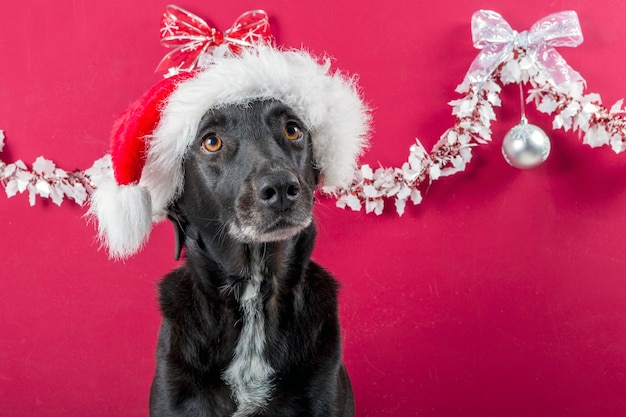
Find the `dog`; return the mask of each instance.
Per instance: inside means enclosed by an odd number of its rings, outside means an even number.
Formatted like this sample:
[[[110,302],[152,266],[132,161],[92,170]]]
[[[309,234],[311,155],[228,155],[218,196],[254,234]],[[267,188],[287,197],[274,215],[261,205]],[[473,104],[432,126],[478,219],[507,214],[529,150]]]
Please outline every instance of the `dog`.
[[[350,417],[354,415],[353,391],[342,359],[337,297],[339,283],[311,258],[316,232],[313,220],[314,192],[319,178],[312,152],[311,134],[292,109],[274,98],[209,110],[201,120],[195,140],[184,155],[184,190],[167,208],[176,233],[176,257],[184,254],[184,263],[159,283],[159,304],[163,316],[158,338],[155,373],[150,394],[150,413],[151,417],[192,416],[300,416]]]

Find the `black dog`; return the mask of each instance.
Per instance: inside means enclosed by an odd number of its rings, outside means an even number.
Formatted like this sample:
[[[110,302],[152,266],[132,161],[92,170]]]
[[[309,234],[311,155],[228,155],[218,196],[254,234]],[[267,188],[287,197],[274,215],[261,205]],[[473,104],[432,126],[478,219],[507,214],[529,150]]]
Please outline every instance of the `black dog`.
[[[177,231],[177,257],[184,245],[186,262],[160,283],[160,305],[163,316],[157,351],[157,368],[151,391],[150,416],[352,416],[354,412],[352,389],[342,362],[337,302],[338,284],[326,271],[310,260],[315,238],[312,210],[318,173],[313,166],[311,135],[291,109],[274,99],[209,111],[201,121],[196,141],[186,154],[184,191],[168,210]]]

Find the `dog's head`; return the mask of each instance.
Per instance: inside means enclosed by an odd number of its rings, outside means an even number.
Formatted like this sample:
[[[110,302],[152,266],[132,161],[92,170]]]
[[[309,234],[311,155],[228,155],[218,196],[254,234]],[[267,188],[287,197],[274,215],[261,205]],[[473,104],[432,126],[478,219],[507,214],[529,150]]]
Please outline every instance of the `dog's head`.
[[[233,105],[211,110],[204,115],[198,127],[196,138],[187,151],[184,162],[184,187],[181,195],[170,207],[170,216],[178,227],[190,226],[207,234],[227,233],[231,238],[243,243],[257,243],[287,240],[309,226],[312,220],[312,210],[317,177],[313,159],[310,133],[291,108],[276,100],[262,100],[243,105]]]
[[[330,190],[349,186],[355,175],[358,157],[365,146],[369,125],[369,111],[360,96],[354,79],[332,70],[329,59],[319,60],[302,51],[281,50],[269,45],[259,46],[235,56],[214,57],[207,69],[192,73],[181,73],[162,80],[126,109],[116,122],[111,137],[111,152],[102,165],[108,168],[100,178],[90,201],[90,216],[97,219],[99,237],[114,258],[123,259],[137,252],[147,241],[154,222],[160,222],[168,211],[174,218],[183,211],[197,214],[198,218],[225,219],[224,230],[241,240],[285,239],[310,221],[310,189],[315,177],[310,163],[300,166],[301,160],[313,159],[320,172],[318,185]],[[277,127],[282,114],[292,115],[296,114],[303,137],[280,144],[277,139],[285,140],[284,126]],[[203,154],[200,146],[212,123],[216,126],[217,135],[204,142],[221,141],[221,149]],[[190,188],[203,195],[203,208],[193,207]],[[229,187],[236,193],[225,197],[223,191]],[[233,181],[241,184],[226,186],[222,181]],[[252,149],[250,156],[244,157],[243,149]],[[197,178],[207,184],[190,185]],[[275,110],[282,103],[291,109]],[[217,213],[218,207],[226,207],[225,211]],[[196,134],[199,127],[205,136]],[[310,129],[312,140],[304,126]]]

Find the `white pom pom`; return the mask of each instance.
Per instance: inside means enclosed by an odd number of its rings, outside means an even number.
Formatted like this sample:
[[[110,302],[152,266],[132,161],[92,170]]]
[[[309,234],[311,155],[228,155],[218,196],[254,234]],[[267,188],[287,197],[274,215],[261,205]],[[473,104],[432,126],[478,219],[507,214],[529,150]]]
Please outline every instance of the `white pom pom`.
[[[88,215],[97,220],[99,239],[108,250],[110,257],[117,259],[124,259],[136,253],[143,245],[149,236],[152,225],[152,219],[151,198],[148,189],[140,185],[119,186],[112,177],[100,182],[91,197]]]

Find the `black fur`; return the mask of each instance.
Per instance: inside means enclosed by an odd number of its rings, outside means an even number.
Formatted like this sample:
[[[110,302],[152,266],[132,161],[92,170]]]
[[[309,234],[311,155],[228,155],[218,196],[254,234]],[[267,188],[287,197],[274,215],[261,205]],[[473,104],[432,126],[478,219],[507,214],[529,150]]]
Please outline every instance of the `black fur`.
[[[163,316],[157,351],[157,367],[151,391],[150,410],[151,417],[172,416],[327,416],[348,417],[354,414],[352,391],[341,357],[341,345],[337,306],[337,282],[324,270],[310,259],[315,237],[315,228],[311,219],[317,176],[312,158],[310,133],[288,107],[274,100],[254,102],[245,106],[231,106],[208,112],[200,124],[197,140],[186,155],[184,192],[171,206],[169,214],[177,233],[177,255],[184,245],[185,263],[160,282],[160,304]],[[270,395],[262,406],[239,412],[236,397],[223,375],[231,363],[245,320],[240,301],[255,271],[261,276],[259,291],[265,346],[263,356],[273,370]],[[216,152],[208,152],[202,148],[202,142],[212,135],[219,135],[224,145]],[[302,134],[298,140],[289,140],[285,135],[285,126],[298,126]]]

